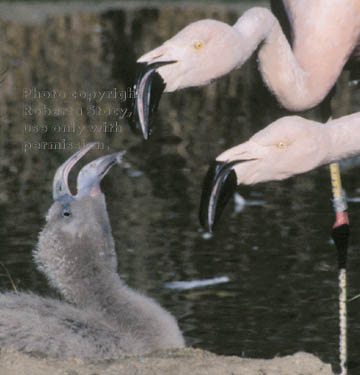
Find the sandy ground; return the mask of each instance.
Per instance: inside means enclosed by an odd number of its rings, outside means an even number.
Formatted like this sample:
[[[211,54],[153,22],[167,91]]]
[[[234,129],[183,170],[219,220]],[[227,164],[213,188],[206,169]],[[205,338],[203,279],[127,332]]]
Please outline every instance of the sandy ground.
[[[213,375],[234,375],[238,374],[245,375],[333,375],[330,365],[324,363],[311,354],[300,352],[294,355],[266,360],[219,356],[203,350],[186,348],[188,349],[177,349],[158,352],[143,356],[122,358],[117,360],[95,363],[86,363],[78,361],[61,361],[45,358],[40,355],[31,356],[15,352],[3,351],[0,355],[0,375],[6,375],[120,375],[124,374],[129,375]]]

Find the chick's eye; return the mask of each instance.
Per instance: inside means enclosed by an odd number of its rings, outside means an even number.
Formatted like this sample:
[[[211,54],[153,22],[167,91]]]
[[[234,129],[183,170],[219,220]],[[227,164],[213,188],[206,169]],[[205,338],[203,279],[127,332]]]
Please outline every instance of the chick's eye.
[[[71,211],[68,209],[63,209],[62,216],[65,217],[70,217],[71,215]]]
[[[196,40],[198,41],[195,41],[193,45],[196,50],[199,50],[203,47],[204,43],[204,42],[200,40]]]

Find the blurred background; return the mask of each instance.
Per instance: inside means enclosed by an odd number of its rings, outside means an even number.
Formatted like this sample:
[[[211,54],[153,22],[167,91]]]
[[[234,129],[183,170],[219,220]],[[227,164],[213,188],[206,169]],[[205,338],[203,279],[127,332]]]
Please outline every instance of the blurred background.
[[[257,69],[256,55],[240,69],[208,86],[164,95],[155,118],[154,132],[148,142],[130,131],[127,120],[137,57],[157,46],[191,22],[202,18],[211,18],[233,24],[244,11],[252,6],[270,6],[266,1],[215,2],[105,2],[93,1],[69,3],[44,1],[40,3],[0,2],[0,67],[3,72],[0,87],[0,291],[12,289],[12,280],[19,290],[56,296],[32,262],[31,254],[51,202],[52,179],[57,167],[81,145],[91,141],[99,141],[99,150],[91,152],[84,162],[106,153],[126,149],[130,168],[114,168],[103,182],[117,247],[120,274],[129,285],[151,295],[175,315],[189,345],[210,350],[218,354],[265,358],[307,350],[337,367],[338,355],[338,315],[337,256],[329,234],[333,221],[330,184],[327,167],[284,181],[239,188],[238,192],[248,202],[240,213],[235,201],[230,202],[214,235],[206,234],[197,222],[202,181],[210,160],[227,148],[242,142],[271,122],[289,113],[280,107],[265,87]],[[357,176],[359,169],[355,161],[349,161],[343,173],[343,183],[348,195],[352,231],[349,250],[349,297],[360,293],[359,255],[360,193]],[[359,368],[360,328],[360,300],[349,303],[349,334],[350,368]],[[341,115],[358,111],[360,98],[356,90],[348,87],[332,103]],[[226,276],[229,282],[185,290],[176,290],[165,287],[168,282],[211,279]],[[300,114],[318,121],[325,120],[323,107]]]

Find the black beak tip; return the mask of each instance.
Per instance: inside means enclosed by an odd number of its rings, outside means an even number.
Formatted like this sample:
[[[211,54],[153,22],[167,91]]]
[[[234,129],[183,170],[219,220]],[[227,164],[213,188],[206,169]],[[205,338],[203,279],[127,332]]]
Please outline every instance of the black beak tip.
[[[128,119],[128,124],[132,133],[137,136],[141,136],[142,135],[145,140],[148,140],[151,132],[149,125],[146,123],[142,125],[139,119],[139,115],[136,108],[134,104],[131,104],[131,109],[130,111],[131,115]]]
[[[160,66],[176,62],[174,61],[168,61],[166,62],[147,63],[145,62],[136,64],[136,80],[135,84],[136,94],[131,104],[131,111],[132,115],[129,122],[131,128],[133,132],[137,133],[140,128],[144,138],[146,140],[150,137],[151,131],[151,127],[154,115],[158,107],[162,93],[165,89],[166,85],[160,74],[156,71]]]
[[[204,230],[210,233],[213,233],[214,225],[214,223],[211,219],[209,222],[208,217],[208,211],[206,206],[201,203],[200,206],[199,219],[201,227],[205,229]]]
[[[204,179],[203,184],[199,216],[200,222],[203,227],[211,233],[213,232],[227,203],[233,194],[237,186],[237,181],[236,174],[232,169],[233,163],[213,161],[210,165],[207,173]]]
[[[135,110],[135,99],[131,99],[131,101],[128,106],[128,113],[132,114],[127,118],[127,121],[131,131],[136,135],[140,134],[139,133],[139,126],[137,116]]]

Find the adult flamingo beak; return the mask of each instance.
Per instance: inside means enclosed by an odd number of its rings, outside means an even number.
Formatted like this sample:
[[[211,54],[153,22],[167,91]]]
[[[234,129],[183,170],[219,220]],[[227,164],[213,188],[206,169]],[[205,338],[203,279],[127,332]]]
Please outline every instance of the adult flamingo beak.
[[[204,179],[203,184],[199,216],[201,225],[210,232],[212,232],[221,215],[224,208],[236,189],[237,185],[237,177],[233,168],[236,164],[249,161],[250,160],[236,160],[231,162],[213,161],[210,165],[208,171]]]
[[[130,120],[130,125],[133,131],[135,131],[140,127],[145,140],[147,140],[151,133],[151,126],[154,113],[158,106],[162,94],[166,86],[165,82],[161,76],[157,71],[158,68],[165,65],[174,63],[177,61],[159,61],[154,63],[142,62],[137,63],[137,70],[135,86],[136,94],[132,104],[132,112],[133,114]]]

